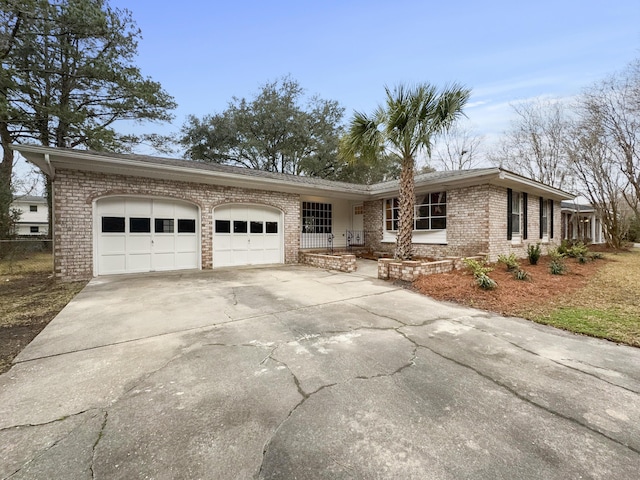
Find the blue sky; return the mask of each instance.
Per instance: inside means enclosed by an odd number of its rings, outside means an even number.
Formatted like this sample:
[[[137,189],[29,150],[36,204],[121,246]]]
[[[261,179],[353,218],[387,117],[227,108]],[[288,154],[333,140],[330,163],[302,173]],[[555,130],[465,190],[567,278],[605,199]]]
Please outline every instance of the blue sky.
[[[223,110],[232,96],[252,97],[265,82],[290,74],[311,94],[339,101],[346,109],[347,120],[354,110],[370,111],[383,100],[385,86],[401,82],[462,83],[474,92],[466,112],[475,129],[492,137],[507,129],[511,114],[509,103],[540,96],[567,97],[640,57],[640,0],[515,2],[511,1],[331,1],[190,1],[172,2],[111,0],[113,6],[130,9],[142,32],[138,62],[144,74],[160,82],[179,104],[173,125],[160,130],[178,130],[187,114],[203,115]]]
[[[490,142],[508,127],[512,112],[508,104],[540,96],[565,98],[576,95],[585,87],[622,68],[633,59],[640,58],[640,1],[634,0],[477,1],[357,0],[332,1],[248,0],[221,1],[193,0],[172,1],[144,0],[111,0],[111,6],[130,9],[142,32],[138,61],[143,73],[161,83],[179,104],[173,125],[148,125],[135,131],[167,133],[178,131],[188,114],[202,115],[222,111],[233,96],[252,97],[263,84],[289,74],[309,93],[340,102],[345,108],[345,122],[355,110],[370,112],[384,99],[384,85],[392,86],[400,82],[428,82],[440,85],[456,81],[472,89],[472,97],[466,112],[473,127]]]

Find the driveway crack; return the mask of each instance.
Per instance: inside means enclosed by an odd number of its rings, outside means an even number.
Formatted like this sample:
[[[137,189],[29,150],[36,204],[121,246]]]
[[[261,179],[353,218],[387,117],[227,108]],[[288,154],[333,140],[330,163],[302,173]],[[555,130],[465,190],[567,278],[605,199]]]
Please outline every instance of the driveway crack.
[[[338,384],[334,383],[323,385],[311,392],[305,392],[296,374],[292,370],[287,363],[272,357],[278,347],[275,347],[263,362],[269,359],[276,363],[285,367],[291,376],[298,392],[301,397],[300,401],[290,410],[284,419],[280,422],[264,445],[263,450],[262,461],[255,477],[260,479],[264,468],[264,461],[274,439],[284,424],[290,419],[297,409],[303,405],[306,401],[314,395],[327,388],[337,385]]]
[[[91,463],[89,467],[91,474],[91,478],[95,480],[95,472],[94,468],[96,457],[96,453],[97,447],[103,437],[105,428],[108,420],[108,411],[105,410],[103,413],[103,419],[100,430],[94,443],[92,447],[92,454]]]
[[[628,449],[636,454],[640,454],[640,449],[625,443],[577,419],[553,410],[540,404],[529,398],[521,394],[507,384],[496,379],[486,374],[480,370],[472,366],[462,362],[456,359],[443,354],[425,345],[420,345],[420,347],[430,351],[437,356],[453,363],[461,367],[468,369],[472,371],[481,377],[493,383],[511,394],[522,401],[530,405],[540,409],[550,414],[561,418],[588,430],[609,440],[619,445]]]

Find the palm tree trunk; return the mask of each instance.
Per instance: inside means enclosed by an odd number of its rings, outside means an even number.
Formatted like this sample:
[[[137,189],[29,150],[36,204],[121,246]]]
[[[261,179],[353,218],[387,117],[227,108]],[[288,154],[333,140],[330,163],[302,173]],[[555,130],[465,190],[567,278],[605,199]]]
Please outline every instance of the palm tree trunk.
[[[395,258],[402,260],[408,260],[412,258],[412,235],[414,219],[414,207],[415,203],[414,182],[414,159],[410,157],[403,159],[400,181],[399,212],[399,221],[396,245]]]

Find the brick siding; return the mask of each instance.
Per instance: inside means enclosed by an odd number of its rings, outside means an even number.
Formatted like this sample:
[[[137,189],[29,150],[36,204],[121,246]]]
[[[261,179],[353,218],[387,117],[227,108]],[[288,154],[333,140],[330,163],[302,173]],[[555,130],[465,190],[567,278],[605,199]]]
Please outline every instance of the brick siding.
[[[267,191],[166,180],[66,170],[57,170],[54,185],[54,228],[55,256],[54,269],[56,277],[63,280],[90,279],[93,275],[93,201],[105,197],[117,195],[156,197],[187,201],[200,207],[201,262],[203,269],[211,269],[213,265],[213,229],[212,224],[213,208],[219,205],[234,203],[256,204],[274,207],[284,212],[284,263],[297,263],[299,246],[300,202],[299,195]]]

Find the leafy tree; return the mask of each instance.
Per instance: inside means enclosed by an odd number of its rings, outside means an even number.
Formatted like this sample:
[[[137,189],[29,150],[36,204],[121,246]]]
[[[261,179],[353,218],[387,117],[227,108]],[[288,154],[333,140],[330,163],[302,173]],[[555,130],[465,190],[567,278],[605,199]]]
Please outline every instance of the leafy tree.
[[[522,104],[512,105],[516,115],[516,119],[512,121],[511,128],[506,132],[497,149],[489,155],[489,160],[496,165],[526,176],[545,184],[558,188],[563,188],[570,177],[570,170],[564,143],[568,134],[568,124],[566,112],[562,104],[557,101],[545,101],[540,100]]]
[[[360,155],[364,158],[374,159],[386,154],[395,159],[401,166],[399,202],[399,225],[396,245],[395,258],[408,259],[412,257],[412,237],[415,199],[414,186],[414,174],[416,157],[425,152],[429,155],[431,150],[433,137],[444,130],[448,129],[462,114],[462,110],[470,96],[470,91],[455,84],[440,91],[436,87],[429,84],[421,84],[414,87],[409,87],[401,84],[392,90],[385,86],[386,103],[380,106],[369,116],[359,112],[355,113],[350,125],[345,145],[352,156]]]
[[[0,0],[0,134],[3,150],[3,160],[0,166],[0,188],[10,188],[14,154],[8,147],[11,143],[32,142],[47,146],[88,148],[98,150],[127,151],[143,138],[135,136],[118,134],[115,128],[116,123],[123,120],[144,121],[167,121],[172,118],[169,111],[175,107],[174,101],[157,83],[144,76],[134,62],[140,33],[129,11],[111,8],[106,0]],[[8,211],[3,203],[2,212]]]
[[[223,112],[198,118],[190,115],[182,128],[180,142],[186,149],[186,157],[201,161],[239,166],[274,172],[335,178],[340,169],[337,153],[342,128],[340,124],[344,110],[336,101],[325,100],[315,95],[303,104],[304,89],[297,82],[289,77],[264,84],[259,92],[252,100],[234,97]]]

